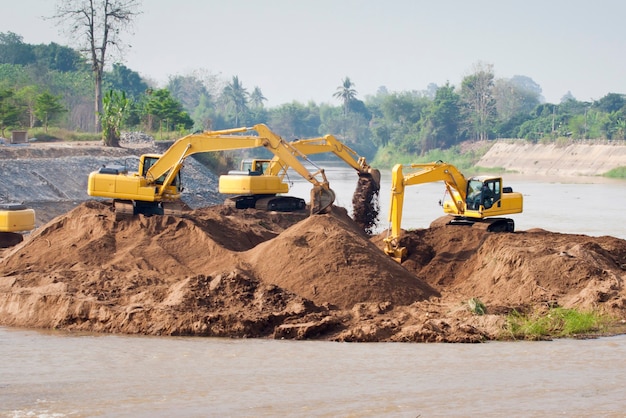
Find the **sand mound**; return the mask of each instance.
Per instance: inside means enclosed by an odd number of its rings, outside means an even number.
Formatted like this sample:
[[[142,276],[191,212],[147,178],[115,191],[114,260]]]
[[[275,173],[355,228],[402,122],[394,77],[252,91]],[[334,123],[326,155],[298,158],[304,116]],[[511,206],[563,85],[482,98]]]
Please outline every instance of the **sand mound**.
[[[612,237],[590,237],[585,235],[561,234],[538,229],[517,232],[513,234],[494,234],[467,227],[442,226],[406,232],[401,241],[409,250],[409,257],[402,265],[430,285],[443,293],[443,297],[451,301],[455,299],[460,302],[475,297],[480,298],[493,313],[501,313],[514,309],[529,310],[537,306],[552,306],[575,307],[582,309],[600,309],[623,318],[626,311],[626,292],[623,287],[626,276],[626,241]]]
[[[320,304],[329,304],[348,309],[361,302],[390,302],[394,305],[408,305],[414,302],[427,299],[438,293],[383,253],[362,232],[347,216],[341,216],[336,209],[333,214],[310,217],[286,230],[273,240],[260,245],[249,252],[247,260],[254,266],[255,270],[265,282],[272,283]]]
[[[163,216],[139,217],[116,222],[111,205],[90,200],[39,228],[23,242],[0,255],[0,325],[91,331],[171,335],[292,338],[321,338],[339,341],[481,341],[498,337],[504,323],[503,313],[557,306],[600,310],[626,321],[626,241],[615,238],[553,233],[538,229],[507,234],[494,234],[471,228],[434,222],[431,228],[404,232],[401,242],[410,253],[401,266],[382,252],[384,234],[371,237],[339,207],[329,214],[312,216],[244,210],[218,206],[189,211],[182,217]],[[468,299],[478,298],[487,306],[487,315],[474,315],[467,307]]]

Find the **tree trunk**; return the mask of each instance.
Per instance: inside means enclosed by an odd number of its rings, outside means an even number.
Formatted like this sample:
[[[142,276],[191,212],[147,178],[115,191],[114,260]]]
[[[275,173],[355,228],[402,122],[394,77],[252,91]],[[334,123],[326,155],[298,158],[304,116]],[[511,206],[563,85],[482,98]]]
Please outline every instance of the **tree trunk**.
[[[101,132],[101,125],[100,116],[102,112],[102,73],[103,69],[98,67],[94,70],[95,80],[95,133]]]

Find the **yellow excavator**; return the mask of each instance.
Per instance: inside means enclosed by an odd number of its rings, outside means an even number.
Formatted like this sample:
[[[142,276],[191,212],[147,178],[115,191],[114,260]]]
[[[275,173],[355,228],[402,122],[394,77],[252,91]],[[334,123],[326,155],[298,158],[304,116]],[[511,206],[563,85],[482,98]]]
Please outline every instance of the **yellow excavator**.
[[[117,220],[138,214],[155,215],[180,212],[182,205],[180,199],[182,191],[180,171],[186,158],[197,153],[264,147],[285,162],[314,186],[311,192],[310,213],[315,214],[328,212],[335,199],[335,194],[330,188],[323,169],[311,173],[299,160],[301,153],[262,123],[255,126],[191,134],[179,139],[163,154],[145,154],[140,157],[138,172],[128,172],[124,166],[106,166],[89,174],[88,183],[88,195],[96,197],[113,198]],[[250,175],[249,184],[267,196],[288,191],[287,185],[280,186],[278,177],[259,178]],[[269,201],[266,208],[278,210]]]
[[[233,170],[219,177],[219,193],[235,196],[226,199],[226,204],[242,209],[249,208],[281,210],[296,210],[304,206],[304,201],[295,197],[277,196],[279,193],[288,193],[289,187],[284,180],[290,165],[284,158],[282,154],[278,153],[271,159],[246,159],[242,161],[240,170]],[[373,181],[373,187],[377,193],[380,186],[380,172],[369,165],[364,157],[359,156],[355,151],[340,141],[332,134],[317,138],[301,139],[289,142],[290,149],[294,150],[294,155],[308,162],[319,170],[324,171],[307,158],[311,155],[331,152],[357,171],[359,177]]]
[[[411,172],[403,174],[403,165],[399,164],[395,165],[392,170],[391,204],[389,210],[389,220],[390,226],[386,235],[384,252],[398,261],[402,261],[407,255],[406,247],[400,247],[401,225],[405,188],[412,185],[441,181],[445,183],[446,193],[451,197],[442,203],[444,212],[451,215],[447,224],[456,225],[477,226],[491,232],[514,232],[514,220],[502,216],[523,212],[523,197],[521,193],[513,192],[512,187],[504,187],[500,177],[484,176],[478,176],[467,178],[454,166],[440,161],[431,163],[421,164],[412,164],[408,166]]]
[[[10,247],[18,244],[23,241],[23,237],[22,233],[30,231],[35,228],[35,211],[19,203],[0,203],[0,248]]]

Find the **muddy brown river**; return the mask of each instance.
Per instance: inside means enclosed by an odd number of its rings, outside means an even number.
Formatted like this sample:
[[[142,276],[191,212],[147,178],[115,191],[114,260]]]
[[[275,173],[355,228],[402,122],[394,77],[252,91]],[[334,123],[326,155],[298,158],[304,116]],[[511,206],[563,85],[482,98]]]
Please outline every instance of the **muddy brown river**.
[[[519,416],[622,417],[626,408],[623,385],[626,380],[626,335],[584,340],[565,339],[546,342],[491,342],[483,344],[341,343],[323,342],[122,336],[118,335],[81,335],[0,327],[0,416],[13,417],[163,417],[248,416],[357,417]],[[626,203],[626,182],[591,178],[565,182],[552,179],[527,179],[511,176],[508,184],[525,195],[525,212],[515,216],[517,229],[541,228],[553,231],[594,235],[612,235],[626,240],[626,228],[621,221]],[[437,201],[443,197],[443,187],[437,183],[407,189],[403,228],[423,228],[442,213]],[[327,170],[339,205],[349,207],[357,177],[346,169]],[[386,228],[389,173],[383,173],[381,200],[381,230]],[[291,193],[308,199],[308,183],[294,182]]]

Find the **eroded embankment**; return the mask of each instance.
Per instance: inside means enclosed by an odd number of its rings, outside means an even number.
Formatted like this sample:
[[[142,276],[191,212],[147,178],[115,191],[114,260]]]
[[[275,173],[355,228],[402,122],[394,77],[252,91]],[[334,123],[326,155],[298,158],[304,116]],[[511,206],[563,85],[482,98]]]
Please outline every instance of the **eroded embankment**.
[[[561,177],[584,176],[600,176],[617,167],[626,167],[626,143],[622,141],[615,141],[603,144],[587,144],[573,143],[568,145],[550,144],[535,144],[522,140],[496,142],[478,162],[476,166],[485,167],[497,167],[527,175],[536,175]]]

